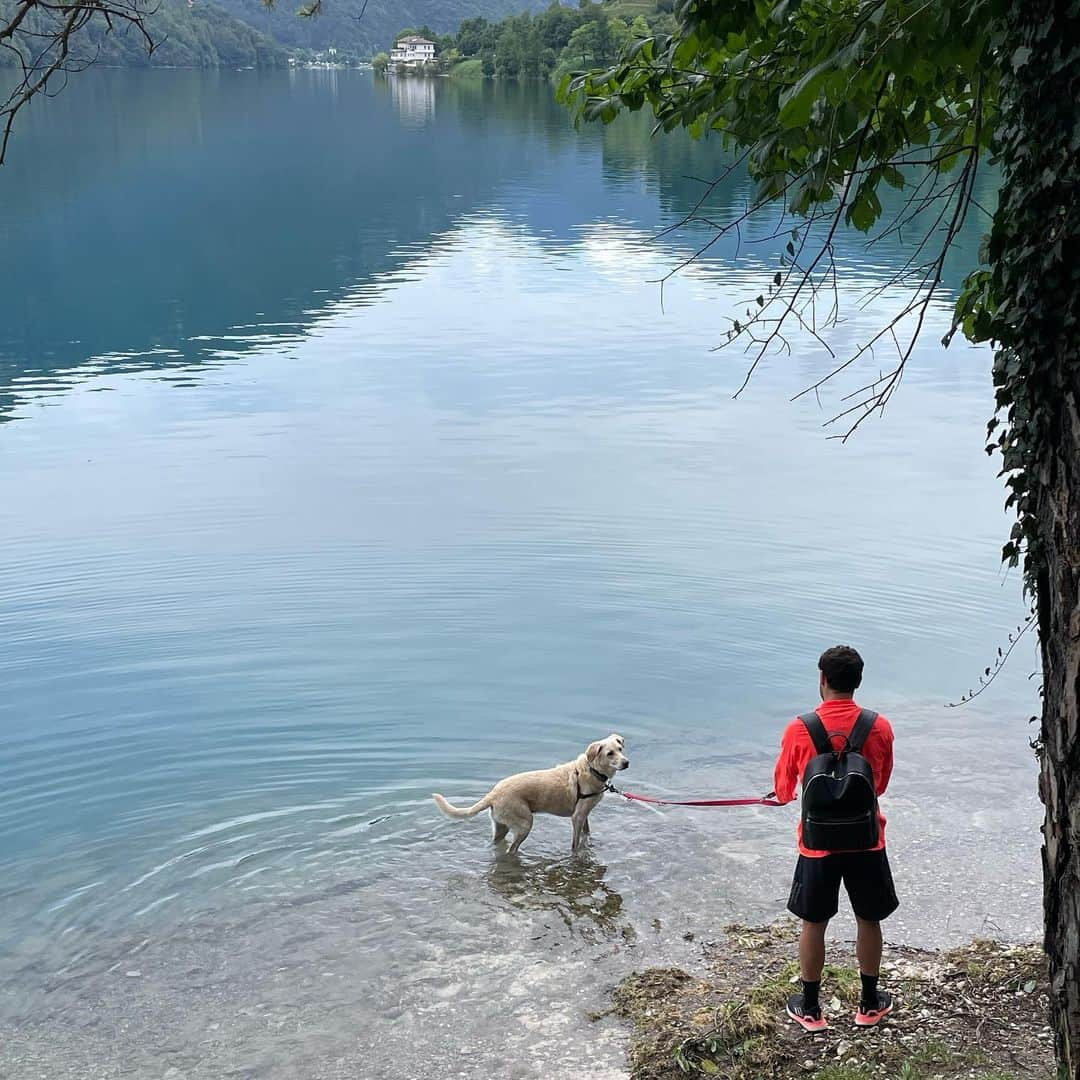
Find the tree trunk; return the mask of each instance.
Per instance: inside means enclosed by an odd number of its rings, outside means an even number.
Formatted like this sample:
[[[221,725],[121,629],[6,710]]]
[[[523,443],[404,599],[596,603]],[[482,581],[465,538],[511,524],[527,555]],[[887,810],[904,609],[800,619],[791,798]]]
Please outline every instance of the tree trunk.
[[[1040,538],[1046,549],[1046,566],[1039,580],[1039,617],[1044,686],[1040,791],[1045,807],[1043,862],[1044,871],[1045,945],[1050,964],[1052,1021],[1057,1035],[1058,1056],[1066,1076],[1080,1079],[1080,605],[1080,381],[1075,360],[1066,355],[1062,381],[1067,387],[1059,404],[1056,427],[1059,438],[1055,454],[1035,479],[1036,513]]]
[[[1080,114],[1075,103],[1080,80],[1080,0],[1012,0],[1004,10],[1002,45],[1002,112],[997,141],[1005,177],[990,239],[1001,349],[994,367],[999,403],[1008,405],[1010,432],[1004,459],[1020,517],[1019,527],[1026,547],[1025,578],[1036,599],[1043,677],[1040,793],[1045,809],[1043,858],[1045,943],[1051,979],[1051,1015],[1062,1078],[1080,1080],[1080,257]]]

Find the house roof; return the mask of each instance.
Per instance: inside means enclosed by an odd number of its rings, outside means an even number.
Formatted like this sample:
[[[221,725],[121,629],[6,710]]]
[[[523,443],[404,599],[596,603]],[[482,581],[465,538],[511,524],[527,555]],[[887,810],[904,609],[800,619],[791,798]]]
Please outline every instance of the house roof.
[[[407,44],[414,45],[421,44],[434,45],[435,43],[422,37],[416,36],[410,36],[401,39],[397,42],[396,47],[400,47]]]

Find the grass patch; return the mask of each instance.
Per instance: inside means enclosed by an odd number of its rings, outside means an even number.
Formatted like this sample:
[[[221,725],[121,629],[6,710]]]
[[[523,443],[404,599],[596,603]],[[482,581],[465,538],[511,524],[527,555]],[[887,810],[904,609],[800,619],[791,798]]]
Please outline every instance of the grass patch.
[[[638,15],[647,16],[653,14],[658,10],[655,0],[610,0],[607,6],[608,17],[615,17],[630,22]]]
[[[466,80],[480,80],[484,79],[483,70],[483,64],[481,58],[472,58],[458,62],[452,66],[449,73],[451,78]]]
[[[1044,977],[1044,962],[1041,952],[1028,946],[1004,947],[992,941],[977,940],[969,946],[944,953],[943,958],[961,973],[969,981],[977,985],[991,985],[1006,993],[1032,993]]]
[[[705,959],[712,969],[704,979],[670,967],[628,975],[614,992],[615,1011],[632,1026],[630,1061],[633,1080],[679,1080],[688,1076],[719,1076],[733,1080],[1053,1080],[1052,1040],[1046,1023],[1047,991],[1043,958],[1036,946],[1013,947],[984,942],[943,954],[895,949],[888,954],[882,984],[894,993],[898,1009],[880,1028],[860,1030],[852,1022],[861,984],[851,949],[832,948],[823,979],[822,1002],[833,1026],[825,1033],[809,1036],[787,1020],[783,1011],[786,998],[798,989],[794,928],[789,923],[761,929],[729,927],[725,941],[705,947]]]

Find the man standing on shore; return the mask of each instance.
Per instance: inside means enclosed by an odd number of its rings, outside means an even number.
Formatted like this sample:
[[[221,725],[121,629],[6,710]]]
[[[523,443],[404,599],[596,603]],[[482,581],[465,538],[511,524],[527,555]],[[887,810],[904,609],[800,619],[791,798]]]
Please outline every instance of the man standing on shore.
[[[857,922],[857,953],[862,987],[855,1024],[866,1027],[875,1025],[893,1009],[891,995],[877,988],[882,950],[881,922],[899,907],[885,849],[885,818],[877,807],[877,797],[886,791],[893,767],[893,731],[886,718],[858,706],[853,697],[862,680],[863,659],[849,646],[836,646],[825,651],[819,659],[821,704],[816,711],[794,720],[785,730],[775,771],[775,793],[781,803],[791,802],[801,781],[804,786],[802,819],[799,826],[799,856],[787,907],[802,921],[799,954],[803,990],[789,999],[786,1013],[809,1032],[828,1027],[818,999],[826,949],[825,940],[829,920],[838,913],[840,882],[844,882]],[[857,806],[861,797],[866,820],[858,820],[841,805],[844,799]],[[816,785],[811,799],[810,784]]]

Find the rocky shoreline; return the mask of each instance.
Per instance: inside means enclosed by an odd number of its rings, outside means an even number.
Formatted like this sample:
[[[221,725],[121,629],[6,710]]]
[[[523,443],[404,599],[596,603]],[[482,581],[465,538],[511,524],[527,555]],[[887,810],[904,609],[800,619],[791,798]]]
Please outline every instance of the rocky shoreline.
[[[670,1080],[697,1075],[717,1075],[733,1080],[869,1080],[884,1077],[912,1080],[1053,1080],[1053,1037],[1049,1027],[1045,961],[1040,946],[981,941],[940,953],[888,945],[882,971],[882,985],[894,994],[898,1008],[878,1029],[857,1029],[852,1021],[860,983],[851,945],[831,945],[822,990],[830,1031],[806,1035],[783,1017],[783,1002],[797,984],[796,924],[787,920],[762,928],[728,926],[722,939],[703,944],[703,972],[695,975],[676,968],[655,968],[630,974],[615,988],[611,1010],[632,1027],[629,1061],[632,1080]]]

